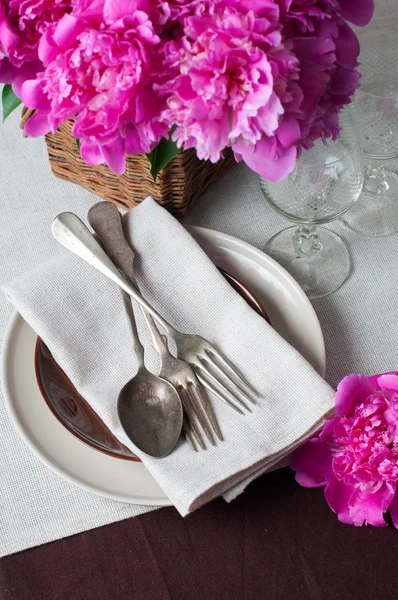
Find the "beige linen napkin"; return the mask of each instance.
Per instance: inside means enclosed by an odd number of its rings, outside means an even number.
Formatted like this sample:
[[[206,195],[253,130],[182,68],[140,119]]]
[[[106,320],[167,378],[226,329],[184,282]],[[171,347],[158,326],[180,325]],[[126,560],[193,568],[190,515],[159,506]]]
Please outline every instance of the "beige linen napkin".
[[[241,416],[214,398],[212,401],[226,441],[195,454],[183,440],[167,458],[153,459],[140,452],[126,436],[118,421],[116,403],[119,391],[136,370],[135,358],[132,353],[131,335],[121,293],[115,285],[80,259],[66,251],[4,287],[4,292],[24,318],[42,338],[80,393],[90,404],[113,433],[139,456],[181,514],[185,515],[217,496],[222,495],[228,500],[241,493],[249,482],[281,461],[299,444],[319,427],[333,404],[333,391],[308,363],[259,316],[246,303],[230,286],[188,232],[174,218],[150,198],[125,216],[128,234],[136,252],[136,274],[143,296],[179,330],[202,335],[217,346],[262,395],[252,414]],[[146,362],[149,369],[156,370],[158,361],[140,312],[136,311],[141,338],[146,348]]]

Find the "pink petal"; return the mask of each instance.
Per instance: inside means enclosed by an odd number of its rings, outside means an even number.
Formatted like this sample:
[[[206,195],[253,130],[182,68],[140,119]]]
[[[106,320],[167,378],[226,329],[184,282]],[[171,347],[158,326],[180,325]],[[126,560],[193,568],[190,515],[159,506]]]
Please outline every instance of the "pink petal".
[[[324,439],[328,437],[334,430],[336,426],[340,421],[340,417],[337,416],[330,419],[328,419],[319,433],[319,439]]]
[[[366,400],[366,399],[373,390],[373,388],[369,382],[368,378],[363,375],[357,374],[352,374],[343,379],[338,386],[335,398],[335,409],[338,416],[346,416],[352,407]]]
[[[58,47],[59,47],[59,51],[66,48],[70,47],[72,43],[77,37],[84,29],[85,25],[77,19],[69,14],[65,14],[57,24],[54,33],[54,40]]]
[[[390,504],[389,509],[392,520],[394,527],[398,529],[398,493],[396,492]]]
[[[48,116],[48,112],[46,111],[39,110],[32,115],[26,122],[24,127],[24,131],[28,137],[39,137],[51,131],[51,125]]]
[[[7,58],[3,58],[0,62],[0,83],[9,84],[11,83],[16,69],[10,62]]]
[[[348,69],[352,69],[356,66],[358,57],[360,50],[359,42],[357,37],[350,27],[346,24],[342,24],[339,28],[339,33],[336,42],[336,58],[339,65]]]
[[[27,62],[20,67],[14,69],[12,80],[12,86],[13,90],[17,97],[22,99],[21,97],[23,84],[28,80],[34,80],[37,76],[38,72],[43,71],[43,65],[38,61],[34,61],[30,62]]]
[[[265,136],[273,136],[279,125],[279,117],[283,114],[284,110],[278,96],[274,93],[272,93],[268,101],[258,110],[256,120],[260,129]]]
[[[84,141],[81,141],[80,152],[81,156],[85,162],[89,165],[93,166],[97,166],[105,162],[104,157],[99,146],[91,145]]]
[[[78,15],[79,18],[88,20],[92,25],[100,25],[103,20],[104,12],[104,0],[92,0],[89,4],[83,0],[75,0],[74,5],[74,14]]]
[[[1,0],[0,3],[0,53],[7,55],[13,52],[18,42],[19,38],[18,36],[12,29],[7,18],[3,1]]]
[[[329,446],[318,438],[312,438],[293,452],[290,463],[291,468],[296,471],[296,481],[304,487],[320,487],[325,486],[332,473],[332,456]]]
[[[132,14],[139,9],[140,2],[136,0],[105,0],[104,9],[104,15],[106,23],[112,23],[117,20],[124,17]]]
[[[301,132],[298,120],[292,117],[285,117],[281,122],[278,128],[277,135],[279,141],[284,148],[288,148],[295,144],[300,140]]]
[[[19,91],[19,96],[23,103],[30,108],[35,109],[46,109],[50,107],[49,101],[43,92],[43,85],[41,81],[35,80],[25,80],[21,85]]]
[[[101,147],[102,152],[105,160],[111,170],[118,174],[122,174],[125,172],[126,164],[126,156],[124,142],[120,136],[118,139],[111,143]]]
[[[243,143],[239,142],[232,147],[234,151],[238,153],[252,170],[256,172],[266,179],[276,182],[280,181],[295,169],[297,151],[296,147],[285,149],[281,147],[276,152],[273,147],[274,141],[265,137],[257,142],[256,147],[246,147]]]
[[[360,526],[364,524],[369,524],[378,527],[384,527],[388,524],[384,521],[383,515],[387,510],[395,494],[395,483],[393,489],[391,486],[383,484],[378,491],[374,492],[370,490],[362,491],[359,488],[355,490],[350,500],[350,514],[353,520],[354,526]]]
[[[50,27],[41,38],[38,51],[39,57],[43,64],[47,65],[52,61],[64,50],[71,46],[78,36],[83,30],[85,26],[84,22],[68,14],[65,14],[54,27]]]
[[[382,389],[389,390],[398,393],[398,375],[394,373],[387,373],[380,376],[378,376],[377,381],[378,386]]]
[[[354,491],[354,488],[347,485],[340,481],[339,482],[333,474],[325,489],[325,497],[330,507],[338,516],[339,521],[349,524],[353,524],[353,519],[350,515],[349,506],[350,499]]]
[[[126,130],[125,149],[127,153],[132,154],[139,154],[148,151],[148,148],[143,148],[142,141],[137,129],[134,125],[131,123],[126,126]]]
[[[46,30],[40,39],[38,49],[38,55],[43,64],[47,65],[51,62],[57,58],[58,48],[53,39],[53,30],[55,27],[53,26]]]
[[[375,6],[374,0],[340,0],[341,8],[341,14],[343,18],[357,26],[364,26],[368,24],[372,18]]]

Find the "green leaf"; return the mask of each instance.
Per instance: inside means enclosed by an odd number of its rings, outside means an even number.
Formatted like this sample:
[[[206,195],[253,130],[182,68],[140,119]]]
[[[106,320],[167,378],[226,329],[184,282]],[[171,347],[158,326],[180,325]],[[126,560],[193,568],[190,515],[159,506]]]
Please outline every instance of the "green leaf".
[[[7,84],[3,86],[2,97],[3,121],[4,122],[7,117],[21,104],[21,100],[15,95],[12,89],[11,85]]]
[[[158,145],[153,149],[151,153],[147,154],[147,157],[151,165],[150,172],[155,182],[159,172],[177,155],[179,150],[176,143],[171,140],[172,129],[169,136],[169,139],[162,138]]]
[[[77,138],[75,139],[78,150],[80,151],[80,140],[81,139]]]

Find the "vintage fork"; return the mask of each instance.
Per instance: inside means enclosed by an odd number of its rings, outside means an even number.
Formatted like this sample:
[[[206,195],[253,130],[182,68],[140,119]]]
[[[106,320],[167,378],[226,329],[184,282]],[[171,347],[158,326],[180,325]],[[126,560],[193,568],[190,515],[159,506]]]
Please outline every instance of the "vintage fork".
[[[202,391],[201,386],[192,369],[186,362],[176,358],[170,353],[167,344],[167,338],[160,334],[151,316],[146,314],[146,321],[151,331],[154,347],[158,351],[160,359],[160,367],[159,376],[173,384],[178,390],[187,418],[187,425],[184,433],[189,444],[196,450],[191,434],[192,431],[195,440],[202,449],[205,449],[200,431],[197,426],[196,420],[199,422],[209,441],[215,446],[213,434],[213,430],[220,441],[224,440],[219,426],[212,409],[208,400]]]
[[[143,314],[147,325],[151,333],[153,345],[159,355],[161,365],[159,375],[174,385],[177,389],[182,401],[187,421],[183,428],[186,439],[192,448],[196,450],[195,442],[201,449],[205,448],[200,430],[197,425],[198,421],[209,441],[214,445],[215,441],[213,432],[217,435],[218,439],[223,440],[221,431],[209,402],[202,392],[201,386],[192,369],[186,362],[172,356],[168,349],[166,338],[160,334],[151,316],[143,308]],[[122,225],[121,216],[116,206],[108,202],[99,202],[88,210],[88,219],[91,226],[100,239],[106,252],[115,265],[131,284],[135,285],[139,289],[134,272],[134,252],[125,237]]]
[[[68,212],[63,212],[55,218],[52,225],[53,236],[64,246],[108,277],[123,289],[141,305],[146,311],[150,313],[167,334],[175,343],[177,351],[177,357],[187,362],[195,368],[199,380],[207,388],[231,406],[231,398],[238,404],[248,409],[246,402],[251,402],[255,404],[256,393],[253,389],[211,343],[200,335],[184,334],[178,331],[159,314],[141,295],[137,289],[122,275],[85,225],[75,214]]]

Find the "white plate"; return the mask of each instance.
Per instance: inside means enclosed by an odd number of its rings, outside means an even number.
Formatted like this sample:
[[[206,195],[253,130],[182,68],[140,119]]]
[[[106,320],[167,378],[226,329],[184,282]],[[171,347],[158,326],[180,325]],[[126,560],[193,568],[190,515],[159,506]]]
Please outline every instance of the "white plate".
[[[63,427],[48,407],[42,396],[37,384],[34,367],[34,353],[36,334],[19,314],[15,312],[6,332],[2,354],[2,379],[6,406],[13,422],[22,437],[34,452],[52,469],[73,483],[89,491],[114,500],[141,505],[161,506],[170,505],[170,502],[143,464],[114,458],[98,451],[83,443]],[[292,277],[273,260],[257,249],[233,237],[203,228],[189,227],[190,232],[216,264],[235,276],[255,294],[267,312],[276,330],[303,354],[323,377],[325,370],[325,349],[320,325],[312,306],[304,293]]]

